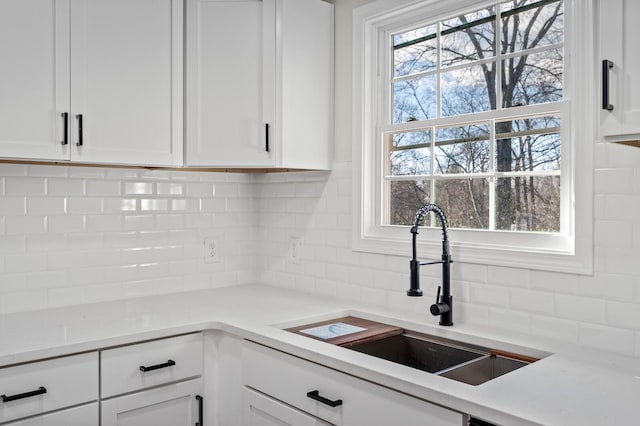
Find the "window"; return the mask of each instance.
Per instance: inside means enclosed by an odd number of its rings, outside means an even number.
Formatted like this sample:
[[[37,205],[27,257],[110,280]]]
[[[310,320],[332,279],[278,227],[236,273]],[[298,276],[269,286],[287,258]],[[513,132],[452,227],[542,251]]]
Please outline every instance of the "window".
[[[354,33],[354,51],[364,52],[354,60],[356,93],[354,103],[357,148],[354,152],[355,194],[359,202],[354,225],[354,247],[361,250],[399,254],[407,253],[404,239],[409,240],[408,227],[418,209],[427,202],[437,203],[446,214],[458,260],[586,273],[591,271],[591,199],[588,182],[592,179],[591,160],[593,125],[579,128],[575,125],[578,116],[594,116],[589,109],[593,101],[587,73],[576,73],[576,66],[589,60],[587,52],[580,58],[576,34],[587,31],[588,24],[575,25],[575,15],[587,13],[566,0],[451,1],[445,7],[434,1],[405,1],[401,3],[381,0],[356,10],[353,23],[363,31]],[[435,255],[439,233],[425,229],[424,247]],[[590,228],[580,229],[579,244],[576,232],[578,223]],[[575,150],[580,139],[581,151]]]

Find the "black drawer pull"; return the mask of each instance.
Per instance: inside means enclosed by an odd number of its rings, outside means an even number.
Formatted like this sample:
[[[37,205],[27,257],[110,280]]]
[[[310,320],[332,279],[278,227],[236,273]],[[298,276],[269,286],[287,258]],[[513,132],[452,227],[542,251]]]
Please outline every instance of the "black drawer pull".
[[[602,109],[612,111],[614,107],[610,102],[609,96],[610,94],[610,69],[613,68],[614,64],[613,62],[606,59],[602,61]]]
[[[265,123],[265,150],[266,152],[270,152],[270,125],[269,123]]]
[[[198,402],[198,419],[199,421],[194,425],[197,426],[204,426],[203,419],[203,397],[200,395],[196,395],[195,398]]]
[[[36,390],[24,393],[13,395],[8,396],[3,394],[4,395],[0,395],[0,399],[1,398],[3,403],[4,403],[17,400],[35,396],[43,394],[47,392],[46,388],[41,386],[38,390]]]
[[[82,114],[78,114],[77,113],[76,118],[78,121],[78,141],[76,142],[76,146],[83,146],[83,116]]]
[[[140,371],[145,372],[168,367],[176,365],[175,361],[171,360],[169,360],[165,363],[159,364],[147,367],[145,366],[141,366],[139,367]]]
[[[332,407],[336,407],[342,405],[343,401],[340,399],[333,401],[319,395],[319,391],[318,390],[314,390],[307,393],[307,397]]]
[[[64,112],[63,114],[62,112],[63,124],[63,139],[61,142],[62,145],[67,145],[68,143],[68,133],[69,127],[68,129],[69,121],[68,117],[69,113],[68,112]]]

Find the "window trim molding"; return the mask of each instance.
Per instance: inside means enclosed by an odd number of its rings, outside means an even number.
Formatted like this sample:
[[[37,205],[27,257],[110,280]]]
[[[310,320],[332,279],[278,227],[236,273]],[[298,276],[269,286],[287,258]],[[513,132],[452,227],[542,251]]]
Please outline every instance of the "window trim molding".
[[[450,229],[451,251],[455,261],[461,262],[591,275],[593,271],[593,155],[596,141],[597,91],[592,87],[596,77],[594,0],[564,0],[573,12],[565,16],[570,35],[565,42],[565,59],[571,74],[567,82],[568,94],[581,94],[580,102],[570,99],[569,122],[571,161],[566,169],[570,176],[574,213],[568,235],[457,229]],[[451,0],[444,6],[436,0],[378,0],[355,9],[353,13],[353,103],[352,107],[353,129],[352,138],[353,206],[352,249],[358,251],[409,257],[411,252],[409,227],[376,225],[376,209],[380,209],[376,186],[378,162],[375,125],[378,121],[378,96],[383,96],[382,82],[378,73],[380,33],[384,33],[389,25],[404,21],[407,15],[440,17],[446,9],[449,16],[459,9],[467,9],[494,2],[486,0]],[[438,228],[421,228],[418,246],[420,258],[439,258],[441,249],[441,236]]]

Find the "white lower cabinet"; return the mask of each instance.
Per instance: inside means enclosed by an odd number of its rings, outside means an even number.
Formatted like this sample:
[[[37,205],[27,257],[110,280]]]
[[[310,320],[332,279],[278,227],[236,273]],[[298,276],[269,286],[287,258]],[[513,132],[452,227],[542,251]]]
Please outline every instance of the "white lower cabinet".
[[[164,386],[107,400],[102,402],[101,426],[191,426],[202,423],[201,415],[203,400],[201,396],[203,385],[202,378]]]
[[[91,352],[82,354],[74,355],[0,368],[0,423],[44,415],[48,413],[93,402],[98,400],[98,352]],[[73,413],[68,412],[66,417],[73,418]],[[88,424],[97,424],[95,421]]]
[[[29,418],[24,420],[9,423],[5,426],[99,426],[98,402],[93,403],[52,413]]]
[[[246,418],[244,424],[248,426],[315,426],[332,425],[329,423],[325,422],[318,418],[303,412],[270,397],[248,388],[245,389]]]
[[[203,342],[201,332],[145,342],[101,351],[101,388],[102,392],[101,411],[101,426],[190,426],[203,424],[204,386],[202,377],[203,369]]]
[[[311,362],[250,342],[245,342],[243,353],[243,381],[248,390],[261,392],[262,396],[271,400],[269,405],[263,401],[265,409],[258,410],[254,401],[248,397],[245,406],[245,415],[254,421],[251,425],[286,425],[327,424],[321,423],[290,422],[287,410],[275,408],[280,404],[312,417],[314,421],[321,421],[340,426],[386,426],[396,424],[406,426],[463,426],[465,415],[353,377]]]

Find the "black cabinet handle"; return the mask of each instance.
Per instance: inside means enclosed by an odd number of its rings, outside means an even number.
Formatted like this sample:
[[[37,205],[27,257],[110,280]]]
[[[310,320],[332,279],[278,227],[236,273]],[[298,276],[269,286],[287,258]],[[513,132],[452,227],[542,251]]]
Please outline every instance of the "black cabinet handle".
[[[69,112],[65,112],[61,114],[63,119],[63,139],[61,143],[63,145],[67,145],[68,143],[68,118]]]
[[[169,360],[165,363],[159,364],[147,367],[145,366],[141,366],[139,367],[140,371],[145,372],[146,372],[150,371],[177,365],[176,364],[174,360]]]
[[[333,401],[319,395],[319,391],[318,390],[314,390],[307,393],[307,397],[332,407],[336,407],[342,405],[343,401],[340,399]]]
[[[270,152],[270,125],[269,123],[265,123],[265,148],[266,152]]]
[[[3,394],[4,395],[0,395],[0,399],[1,398],[3,403],[4,403],[17,400],[35,396],[43,394],[47,392],[46,388],[41,386],[36,390],[24,393],[13,395],[8,396]]]
[[[610,74],[610,69],[613,68],[614,64],[613,62],[606,59],[602,61],[602,109],[612,111],[614,107],[610,102],[609,98]]]
[[[78,142],[75,144],[78,146],[83,146],[83,115],[81,114],[77,114],[76,117],[78,121]]]
[[[198,402],[198,422],[194,425],[197,426],[204,426],[203,419],[203,397],[199,395],[196,395],[195,398]]]

